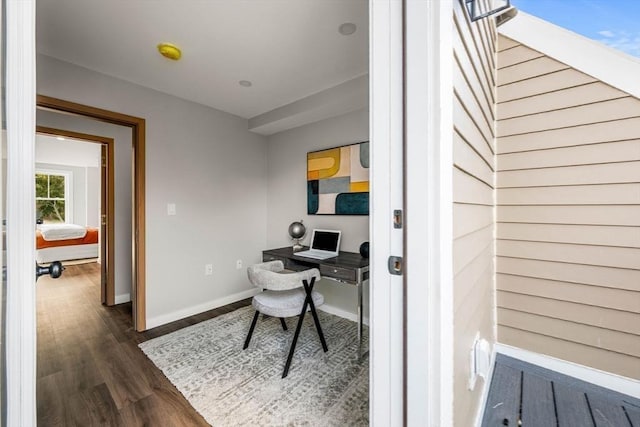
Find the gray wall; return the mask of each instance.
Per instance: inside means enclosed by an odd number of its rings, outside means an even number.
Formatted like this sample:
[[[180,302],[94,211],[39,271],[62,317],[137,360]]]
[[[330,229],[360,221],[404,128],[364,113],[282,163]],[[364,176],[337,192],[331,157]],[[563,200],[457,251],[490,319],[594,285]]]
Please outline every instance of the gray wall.
[[[236,269],[236,260],[241,259],[245,265],[259,261],[266,242],[267,213],[266,194],[267,177],[266,162],[266,138],[247,132],[247,120],[47,57],[38,56],[38,93],[136,116],[146,118],[146,252],[147,326],[152,327],[208,309],[251,294],[254,290],[246,278],[245,269]],[[167,216],[167,203],[176,203],[177,216]],[[205,277],[203,266],[208,263],[214,264],[214,275]]]
[[[357,252],[361,243],[369,240],[369,216],[317,215],[307,215],[306,170],[306,152],[369,140],[368,109],[354,112],[300,127],[270,136],[268,146],[267,247],[284,247],[292,244],[288,234],[288,227],[291,222],[302,219],[308,231],[303,243],[308,245],[312,228],[342,229],[341,250]],[[318,290],[325,295],[326,304],[340,310],[340,314],[350,313],[355,315],[357,298],[355,287],[324,280],[319,283]]]

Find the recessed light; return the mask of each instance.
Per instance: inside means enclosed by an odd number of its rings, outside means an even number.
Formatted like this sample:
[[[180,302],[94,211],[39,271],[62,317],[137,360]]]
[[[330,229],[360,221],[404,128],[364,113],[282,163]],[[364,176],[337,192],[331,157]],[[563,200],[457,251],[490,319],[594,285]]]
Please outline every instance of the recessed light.
[[[181,58],[181,50],[176,46],[170,43],[161,43],[157,45],[158,52],[163,56],[169,59],[177,61]]]
[[[64,141],[65,139],[65,138],[61,136],[57,136],[56,139],[60,141]]]
[[[338,30],[340,34],[345,35],[350,35],[356,32],[357,26],[353,23],[348,22],[340,25]]]
[[[250,87],[252,86],[252,82],[247,80],[240,80],[238,84],[244,87]]]

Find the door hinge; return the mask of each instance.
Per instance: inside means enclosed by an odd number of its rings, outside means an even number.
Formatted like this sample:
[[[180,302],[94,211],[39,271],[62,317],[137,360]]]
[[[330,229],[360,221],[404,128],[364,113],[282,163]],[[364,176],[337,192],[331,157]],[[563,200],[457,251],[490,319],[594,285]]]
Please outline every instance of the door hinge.
[[[403,273],[403,258],[398,256],[390,256],[388,260],[388,269],[391,275],[402,275]]]

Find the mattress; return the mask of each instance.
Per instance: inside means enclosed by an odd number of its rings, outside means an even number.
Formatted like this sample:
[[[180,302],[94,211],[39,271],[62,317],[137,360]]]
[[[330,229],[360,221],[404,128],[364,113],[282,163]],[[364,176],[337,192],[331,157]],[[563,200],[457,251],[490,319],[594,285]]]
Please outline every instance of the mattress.
[[[94,244],[98,244],[98,237],[99,233],[97,228],[86,228],[87,231],[84,237],[80,238],[60,240],[45,240],[40,230],[36,230],[36,249],[42,249],[54,247],[69,246],[79,245]]]

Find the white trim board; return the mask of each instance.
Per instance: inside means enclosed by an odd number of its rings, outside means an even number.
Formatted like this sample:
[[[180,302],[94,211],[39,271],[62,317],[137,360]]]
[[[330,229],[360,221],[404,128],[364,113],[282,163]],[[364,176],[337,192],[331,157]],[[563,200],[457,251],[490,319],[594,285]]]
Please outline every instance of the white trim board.
[[[115,297],[115,301],[114,301],[116,305],[126,303],[131,301],[131,298],[130,293],[125,293],[127,294],[123,294],[117,295]]]
[[[640,73],[640,59],[634,57],[541,19],[519,11],[516,16],[498,28],[499,33],[574,68],[635,97],[640,99],[640,88],[637,77]]]
[[[618,375],[582,365],[549,356],[510,346],[504,344],[496,343],[494,347],[494,354],[499,353],[569,376],[624,394],[640,399],[640,381]]]
[[[246,291],[233,294],[201,304],[158,316],[147,318],[146,321],[147,330],[178,320],[226,305],[244,299],[252,297],[260,291],[257,287]]]
[[[317,308],[318,310],[352,321],[357,323],[357,314],[351,312],[325,303]],[[369,327],[369,319],[363,316],[363,324]]]

